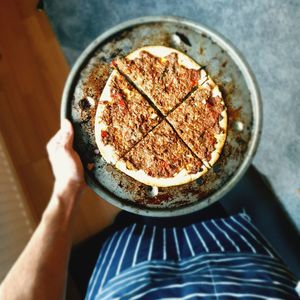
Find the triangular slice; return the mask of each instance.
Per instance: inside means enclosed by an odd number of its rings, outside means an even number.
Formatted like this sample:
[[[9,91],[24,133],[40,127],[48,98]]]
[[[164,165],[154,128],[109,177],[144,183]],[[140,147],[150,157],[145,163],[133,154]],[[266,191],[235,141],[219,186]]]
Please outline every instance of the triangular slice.
[[[115,69],[112,73],[105,86],[98,103],[95,122],[95,136],[97,145],[102,155],[106,161],[113,164],[145,136],[151,130],[161,121],[161,119],[145,98],[118,72]]]
[[[222,95],[217,85],[208,77],[208,80],[193,93],[178,107],[166,118],[172,125],[182,139],[198,157],[205,163],[207,167],[211,167],[218,159],[224,144],[226,138],[227,122],[227,116],[225,104],[222,98]]]
[[[161,46],[150,46],[141,48],[131,53],[125,58],[118,58],[112,63],[116,67],[132,81],[143,93],[147,95],[159,110],[166,115],[179,104],[186,97],[189,92],[206,78],[206,72],[200,69],[199,65],[186,55],[172,48]]]
[[[173,186],[187,183],[196,179],[208,171],[207,169],[203,164],[200,159],[196,157],[182,141],[173,129],[166,121],[163,121],[141,141],[125,155],[122,159],[117,162],[116,167],[126,174],[143,183],[148,185],[162,187]]]

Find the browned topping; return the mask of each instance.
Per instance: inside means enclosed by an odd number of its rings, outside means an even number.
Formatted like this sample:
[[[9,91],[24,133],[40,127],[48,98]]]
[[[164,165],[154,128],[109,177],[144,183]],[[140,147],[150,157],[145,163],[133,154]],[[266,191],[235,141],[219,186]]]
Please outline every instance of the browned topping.
[[[124,58],[119,58],[114,61],[113,65],[118,67],[120,71],[127,75],[154,103],[162,112],[165,115],[183,100],[184,97],[197,85],[199,78],[199,70],[189,69],[179,64],[178,59],[178,54],[174,53],[162,58],[156,57],[145,51],[141,51],[140,57],[131,60]]]
[[[212,97],[209,90],[199,88],[196,92],[195,92],[182,104],[171,113],[168,117],[168,119],[177,131],[180,136],[196,154],[201,159],[205,159],[209,161],[211,157],[211,154],[215,149],[216,140],[215,135],[222,133],[222,129],[219,124],[219,119],[221,119],[221,113],[225,107],[221,102],[221,98],[217,97]]]
[[[96,133],[105,145],[110,145],[117,156],[125,161],[127,169],[136,171],[143,170],[147,175],[157,178],[173,178],[184,169],[190,174],[195,174],[201,171],[203,167],[202,161],[210,161],[217,142],[216,136],[224,132],[219,123],[223,118],[221,114],[225,108],[220,97],[212,97],[211,90],[200,87],[185,100],[184,99],[198,84],[200,74],[199,70],[188,69],[178,63],[178,53],[173,53],[163,58],[158,58],[145,51],[141,51],[140,57],[130,60],[123,58],[118,58],[112,62],[112,65],[126,75],[126,78],[117,72],[110,82],[110,99],[101,99],[101,103],[104,107],[99,120],[105,126],[103,130]],[[147,101],[151,101],[166,117],[173,127],[160,117],[158,112]],[[95,97],[95,91],[87,90]],[[145,93],[149,99],[144,98]]]
[[[122,156],[151,130],[161,120],[154,110],[142,96],[120,75],[116,75],[111,82],[110,93],[111,91],[112,102],[106,101],[102,101],[102,104],[105,104],[105,108],[101,117],[101,121],[108,126],[106,130],[95,134],[100,134],[102,140],[105,145],[110,144],[115,150],[117,155]]]
[[[193,154],[184,144],[166,121],[164,121],[160,124],[139,143],[125,155],[126,166],[132,170],[144,170],[146,174],[153,177],[164,178],[173,177],[183,169],[187,169],[190,174],[194,174],[200,171],[203,163],[196,157]]]

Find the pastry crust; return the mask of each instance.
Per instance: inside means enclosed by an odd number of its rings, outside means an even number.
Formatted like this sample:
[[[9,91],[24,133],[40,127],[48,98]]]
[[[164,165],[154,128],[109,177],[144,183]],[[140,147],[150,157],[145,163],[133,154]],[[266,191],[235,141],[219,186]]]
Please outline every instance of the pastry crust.
[[[156,57],[163,58],[173,53],[177,53],[178,55],[178,61],[180,65],[184,66],[189,69],[199,70],[200,68],[199,64],[198,64],[188,56],[185,54],[175,49],[163,46],[147,46],[138,49],[130,53],[127,57],[128,59],[133,60],[136,58],[140,57],[141,52],[145,51],[151,54]]]
[[[141,170],[129,170],[126,166],[126,162],[123,160],[121,160],[117,162],[116,167],[121,171],[138,181],[150,186],[163,187],[167,187],[180,185],[188,183],[193,181],[197,179],[206,173],[208,170],[207,168],[203,166],[203,170],[194,174],[189,174],[186,169],[184,169],[178,173],[173,177],[167,178],[159,178],[150,176],[145,173],[145,171]]]

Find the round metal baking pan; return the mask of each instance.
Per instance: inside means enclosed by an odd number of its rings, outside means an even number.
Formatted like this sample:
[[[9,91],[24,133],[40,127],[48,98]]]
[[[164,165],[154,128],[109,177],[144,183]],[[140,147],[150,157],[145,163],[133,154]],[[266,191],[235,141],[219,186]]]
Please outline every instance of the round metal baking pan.
[[[222,36],[202,25],[181,18],[161,16],[163,17],[144,17],[125,22],[107,31],[94,40],[83,52],[74,65],[67,79],[63,94],[61,108],[61,119],[66,117],[72,121],[75,131],[74,146],[80,156],[84,166],[87,183],[101,198],[125,210],[142,215],[166,217],[187,214],[203,208],[218,200],[230,190],[241,178],[249,166],[257,147],[261,131],[261,102],[259,90],[253,74],[240,53]],[[151,195],[151,188],[127,176],[105,162],[97,150],[94,137],[93,118],[97,103],[97,99],[111,71],[110,62],[118,55],[124,56],[136,49],[149,45],[162,45],[175,48],[185,53],[206,68],[207,72],[220,87],[227,107],[228,119],[228,136],[221,155],[215,166],[201,178],[191,183],[175,187],[160,188],[156,196]]]

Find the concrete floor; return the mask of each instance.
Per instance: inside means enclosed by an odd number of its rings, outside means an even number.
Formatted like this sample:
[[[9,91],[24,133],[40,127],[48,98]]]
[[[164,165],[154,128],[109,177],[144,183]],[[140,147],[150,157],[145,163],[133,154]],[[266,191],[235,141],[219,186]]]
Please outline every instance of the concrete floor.
[[[283,1],[279,0],[246,0],[242,1],[192,0],[186,1],[176,0],[170,1],[166,0],[154,1],[146,0],[142,1],[134,0],[125,1],[119,0],[70,0],[66,1],[54,0],[44,0],[45,10],[51,22],[68,60],[72,64],[83,49],[98,35],[116,24],[129,19],[147,15],[174,15],[184,17],[211,27],[229,39],[243,54],[254,72],[259,83],[263,101],[263,113],[264,121],[261,142],[254,160],[254,164],[258,171],[267,178],[284,209],[296,227],[300,230],[300,81],[300,2],[296,0]]]

